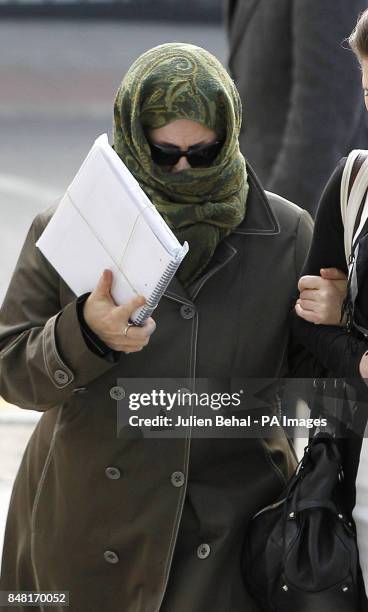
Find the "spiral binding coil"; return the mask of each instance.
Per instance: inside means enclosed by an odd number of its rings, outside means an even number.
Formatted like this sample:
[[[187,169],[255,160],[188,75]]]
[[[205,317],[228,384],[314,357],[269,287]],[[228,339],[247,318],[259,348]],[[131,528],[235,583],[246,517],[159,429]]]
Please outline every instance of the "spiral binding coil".
[[[158,303],[170,282],[177,270],[182,260],[182,257],[177,260],[172,260],[165,270],[163,274],[149,297],[146,301],[146,306],[145,304],[138,316],[132,319],[135,325],[139,325],[143,323],[146,318],[150,316],[157,306]]]

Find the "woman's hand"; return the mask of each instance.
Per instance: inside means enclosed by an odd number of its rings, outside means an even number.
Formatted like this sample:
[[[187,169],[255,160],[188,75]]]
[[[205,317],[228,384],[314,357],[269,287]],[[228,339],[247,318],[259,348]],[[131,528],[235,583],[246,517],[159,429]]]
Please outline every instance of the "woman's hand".
[[[129,327],[126,334],[125,333],[130,317],[134,311],[145,303],[145,299],[142,295],[132,299],[126,304],[119,306],[116,305],[111,295],[111,288],[113,276],[111,270],[105,270],[100,278],[96,287],[87,299],[84,305],[83,313],[86,323],[91,329],[107,346],[116,351],[133,352],[137,352],[143,349],[148,343],[152,334],[156,328],[155,322],[152,318],[148,318],[142,326],[133,326]]]
[[[316,324],[333,325],[345,325],[345,320],[341,321],[341,311],[343,302],[346,296],[347,288],[347,277],[345,273],[335,268],[320,269],[321,276],[304,276],[299,280],[298,287],[300,294],[299,298],[296,303],[295,310],[298,316],[308,321]]]

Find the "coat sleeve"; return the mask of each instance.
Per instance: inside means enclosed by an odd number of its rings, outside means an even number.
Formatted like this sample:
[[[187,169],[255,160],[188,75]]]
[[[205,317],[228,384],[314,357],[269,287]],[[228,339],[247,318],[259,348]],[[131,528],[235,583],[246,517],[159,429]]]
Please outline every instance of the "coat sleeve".
[[[358,14],[367,8],[365,0],[332,0],[328,1],[312,0],[294,0],[290,3],[291,16],[292,64],[293,68],[292,85],[284,134],[278,154],[274,162],[270,178],[267,182],[267,188],[289,199],[314,214],[317,205],[316,194],[321,192],[324,183],[342,154],[350,150],[352,134],[356,134],[365,112],[358,63],[352,52],[343,47],[342,41],[347,37],[355,24]]]
[[[313,233],[313,221],[308,211],[302,210],[298,226],[295,245],[295,267],[297,280],[299,280],[300,274],[304,266],[310,249]]]
[[[291,325],[294,341],[302,344],[307,350],[311,358],[316,359],[317,368],[315,373],[309,373],[305,367],[307,362],[295,364],[294,375],[301,377],[312,375],[318,375],[318,366],[334,377],[360,378],[359,365],[362,356],[368,349],[368,342],[361,340],[350,334],[341,326],[316,325],[298,317],[293,309],[291,316]],[[347,272],[343,241],[344,233],[339,204],[340,183],[345,160],[341,160],[326,186],[321,198],[317,213],[312,243],[308,257],[302,271],[302,275],[319,275],[321,268],[335,267]]]
[[[60,277],[35,245],[45,226],[44,214],[40,214],[35,219],[27,235],[0,312],[0,395],[7,401],[23,408],[44,411],[66,401],[75,389],[85,386],[115,365],[111,360],[99,356],[89,349],[86,343],[79,323],[76,299],[61,308],[59,295]]]

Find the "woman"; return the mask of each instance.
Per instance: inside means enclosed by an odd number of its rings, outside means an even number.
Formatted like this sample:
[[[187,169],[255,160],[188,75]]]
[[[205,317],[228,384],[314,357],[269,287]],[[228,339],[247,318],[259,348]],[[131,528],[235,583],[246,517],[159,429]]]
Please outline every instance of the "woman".
[[[267,439],[191,439],[190,433],[179,439],[133,437],[127,428],[116,438],[116,401],[129,391],[132,378],[184,378],[191,388],[195,378],[255,378],[250,387],[261,401],[270,391],[261,378],[287,374],[288,310],[310,241],[311,223],[307,213],[275,196],[268,198],[239,151],[238,139],[241,122],[240,98],[226,71],[211,54],[193,45],[172,43],[153,48],[135,61],[119,87],[114,108],[114,147],[178,237],[189,241],[190,251],[154,313],[142,328],[128,326],[130,313],[141,303],[138,298],[127,305],[115,306],[110,294],[111,273],[106,270],[91,295],[76,297],[33,245],[55,210],[51,209],[37,216],[29,232],[7,294],[0,315],[0,392],[7,400],[22,407],[44,411],[25,453],[14,487],[6,529],[1,586],[3,590],[69,590],[71,611],[150,612],[257,611],[244,586],[239,563],[246,524],[253,514],[276,497],[295,468],[295,458],[281,429]]]
[[[355,490],[354,483],[358,470],[357,495],[354,515],[357,527],[360,557],[367,593],[368,589],[368,447],[364,439],[358,472],[359,456],[367,417],[368,389],[366,385],[368,377],[368,340],[353,326],[349,334],[345,326],[346,319],[341,317],[346,294],[347,279],[347,268],[344,245],[344,228],[342,220],[340,204],[340,186],[346,159],[342,159],[330,179],[324,191],[318,208],[312,245],[304,270],[304,275],[299,282],[300,296],[295,307],[296,316],[293,321],[294,333],[316,358],[318,363],[333,377],[345,377],[353,380],[355,398],[361,401],[361,410],[356,411],[352,426],[361,435],[354,435],[344,440],[345,465],[349,487],[348,500],[351,510],[355,503]],[[350,45],[358,57],[362,70],[362,81],[365,103],[368,111],[368,9],[359,18],[357,25],[349,39]],[[362,281],[355,304],[354,314],[355,322],[364,327],[368,328],[368,307],[367,276],[361,273]],[[367,233],[367,222],[362,229],[359,240],[362,240]]]

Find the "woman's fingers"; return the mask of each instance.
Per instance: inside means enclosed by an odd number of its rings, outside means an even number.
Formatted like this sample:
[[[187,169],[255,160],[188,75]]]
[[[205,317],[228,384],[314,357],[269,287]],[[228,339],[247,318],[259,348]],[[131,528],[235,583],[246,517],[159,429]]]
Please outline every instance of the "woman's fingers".
[[[320,305],[318,302],[311,300],[303,299],[299,298],[297,302],[301,307],[303,310],[308,311],[318,312]]]
[[[133,326],[129,327],[127,335],[131,341],[139,342],[143,341],[147,338],[149,338],[156,329],[156,325],[155,321],[151,318],[150,318],[145,321],[143,325],[139,326]]]
[[[312,323],[330,325],[340,325],[344,323],[341,320],[341,312],[343,301],[346,295],[346,287],[347,283],[345,274],[336,268],[330,268],[332,269],[320,270],[326,274],[324,278],[310,275],[301,277],[298,284],[300,295],[296,305],[296,313],[302,318]]]
[[[148,345],[150,338],[156,327],[155,321],[150,316],[141,326],[129,325],[127,320],[119,321],[118,327],[116,319],[114,327],[110,332],[109,345],[117,351],[136,352],[141,350]],[[130,309],[132,314],[135,309],[135,304],[130,303],[127,313]],[[121,317],[121,311],[118,316]]]
[[[300,278],[298,286],[299,290],[301,291],[305,289],[318,289],[322,287],[324,281],[336,281],[347,280],[347,275],[342,271],[335,268],[322,268],[320,271],[320,276],[316,275],[306,275]]]
[[[105,272],[100,280],[97,292],[101,297],[99,308],[95,307],[94,319],[95,321],[93,331],[112,349],[116,351],[123,351],[127,353],[140,351],[148,344],[150,337],[156,328],[155,321],[150,317],[140,326],[129,324],[134,312],[140,307],[144,305],[146,301],[143,296],[136,296],[124,305],[116,306],[112,299],[109,300],[105,299],[109,294],[112,278]]]
[[[326,310],[325,305],[311,300],[303,300],[299,299],[296,304],[298,305],[301,310],[300,316],[311,322],[318,324],[329,324],[336,323],[334,319],[332,320],[331,314]]]
[[[129,321],[134,312],[140,307],[144,305],[146,301],[144,296],[136,296],[125,304],[116,307],[114,314],[115,318],[122,324]]]
[[[318,290],[305,290],[301,292],[299,298],[303,300],[318,301],[321,299],[321,292]]]
[[[316,291],[316,294],[319,294],[315,300],[299,298],[296,303],[297,308],[296,309],[297,314],[303,318],[314,323],[329,325],[337,325],[341,324],[341,300],[335,295],[326,293],[322,296],[322,292]],[[303,291],[301,295],[306,295]]]
[[[86,300],[83,311],[85,320],[94,333],[108,346],[115,351],[136,352],[143,349],[148,344],[150,337],[155,330],[156,326],[154,321],[151,317],[147,319],[143,325],[137,326],[129,324],[134,312],[146,303],[144,296],[136,296],[125,304],[117,306],[112,298],[111,291],[113,276],[111,270],[104,270],[99,280],[95,289]]]
[[[347,280],[347,274],[342,271],[336,268],[321,268],[320,273],[322,278],[329,280]]]
[[[318,316],[314,311],[310,310],[304,310],[300,304],[296,302],[295,309],[296,313],[298,316],[311,323],[318,323]]]
[[[299,291],[318,289],[322,287],[324,282],[326,281],[319,276],[307,275],[300,278],[298,283],[298,287]]]

